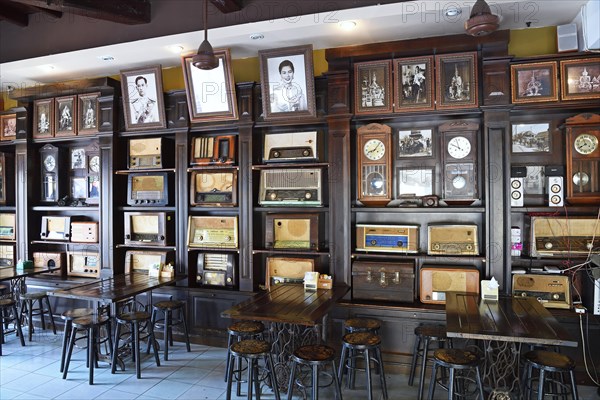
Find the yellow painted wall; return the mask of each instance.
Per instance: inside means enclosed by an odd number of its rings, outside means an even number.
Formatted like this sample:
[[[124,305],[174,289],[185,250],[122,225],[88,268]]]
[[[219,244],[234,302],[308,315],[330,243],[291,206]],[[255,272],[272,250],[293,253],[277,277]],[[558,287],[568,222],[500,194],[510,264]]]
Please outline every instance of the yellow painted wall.
[[[538,55],[553,54],[557,53],[557,42],[556,27],[552,26],[551,27],[533,28],[514,30],[510,30],[509,49],[509,54],[518,57],[536,56]]]

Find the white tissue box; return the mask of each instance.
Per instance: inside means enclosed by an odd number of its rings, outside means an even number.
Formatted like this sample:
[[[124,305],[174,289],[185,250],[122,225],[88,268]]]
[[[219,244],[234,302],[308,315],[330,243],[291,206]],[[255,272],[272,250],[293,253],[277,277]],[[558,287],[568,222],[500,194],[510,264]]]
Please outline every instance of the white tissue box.
[[[492,301],[497,301],[499,297],[498,282],[494,282],[494,288],[490,288],[492,281],[490,280],[482,280],[481,283],[481,297],[483,300]]]

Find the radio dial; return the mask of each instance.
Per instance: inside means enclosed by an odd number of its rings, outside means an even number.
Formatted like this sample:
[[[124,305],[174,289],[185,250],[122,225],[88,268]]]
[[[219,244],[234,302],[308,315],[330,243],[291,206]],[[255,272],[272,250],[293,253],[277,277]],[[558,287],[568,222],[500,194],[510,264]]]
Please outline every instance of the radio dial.
[[[440,245],[439,243],[435,243],[434,245],[433,243],[433,249],[436,250],[440,250]]]
[[[230,236],[226,236],[225,238],[225,242],[226,241],[228,242],[232,240],[232,237]]]
[[[275,192],[271,192],[269,195],[270,200],[276,200],[277,198],[277,194]]]
[[[310,156],[310,151],[308,149],[304,149],[302,153],[303,156],[306,157]]]
[[[468,244],[465,246],[466,250],[471,251],[473,250],[473,246],[470,244]]]
[[[126,239],[131,239],[131,235],[128,234],[126,235],[125,236]]]
[[[553,301],[554,300],[558,300],[560,299],[560,295],[557,293],[556,293],[552,294]]]
[[[312,194],[309,192],[305,192],[305,196],[304,194],[305,200],[310,200],[312,198]]]
[[[226,281],[229,283],[233,282],[232,281],[232,278],[231,277],[227,277]]]
[[[527,297],[527,293],[526,292],[522,292],[521,295],[521,297]]]
[[[551,242],[546,242],[544,245],[545,248],[549,250],[550,249],[552,249],[553,245]]]
[[[279,151],[273,151],[272,156],[273,154],[273,158],[279,158],[281,154]]]
[[[160,237],[159,237],[161,241],[164,241],[165,240],[165,236],[164,235],[160,235]]]

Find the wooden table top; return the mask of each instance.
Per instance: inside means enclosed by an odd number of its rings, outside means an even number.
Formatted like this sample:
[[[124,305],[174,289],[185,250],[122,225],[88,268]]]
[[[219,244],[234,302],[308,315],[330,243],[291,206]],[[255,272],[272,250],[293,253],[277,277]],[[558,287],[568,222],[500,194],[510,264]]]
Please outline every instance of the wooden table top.
[[[46,267],[41,267],[29,269],[23,269],[19,270],[14,267],[4,267],[0,269],[0,281],[4,281],[22,278],[56,270],[61,269],[59,268],[50,269]]]
[[[222,312],[222,317],[244,320],[256,320],[283,323],[288,323],[307,326],[314,326],[321,323],[322,319],[336,303],[340,299],[350,290],[347,286],[335,286],[331,289],[319,289],[315,291],[305,291],[303,284],[278,284],[229,309]]]
[[[129,274],[122,274],[111,277],[98,280],[71,288],[60,290],[48,293],[54,296],[61,297],[84,300],[112,302],[116,302],[175,282],[179,279],[176,277],[170,278],[154,277],[144,274],[133,273]]]
[[[578,344],[559,323],[554,316],[533,297],[501,297],[497,302],[481,300],[478,294],[453,293],[449,292],[446,297],[446,315],[447,333],[448,337],[515,342],[576,347]]]

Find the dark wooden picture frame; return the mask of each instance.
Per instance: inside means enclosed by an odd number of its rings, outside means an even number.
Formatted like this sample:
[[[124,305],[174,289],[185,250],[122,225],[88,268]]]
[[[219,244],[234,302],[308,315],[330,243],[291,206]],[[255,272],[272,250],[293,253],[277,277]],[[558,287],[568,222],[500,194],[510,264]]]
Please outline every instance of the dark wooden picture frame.
[[[512,103],[519,104],[558,101],[557,70],[557,63],[554,61],[511,65],[511,81]]]
[[[465,53],[460,53],[435,56],[436,66],[436,109],[450,109],[471,108],[478,107],[478,83],[477,60],[477,52],[467,52]]]
[[[392,93],[393,93],[391,76],[392,70],[392,60],[382,60],[380,61],[361,62],[354,64],[354,79],[355,83],[354,88],[354,109],[356,115],[362,115],[386,113],[392,112]]]
[[[157,129],[166,128],[164,100],[162,81],[162,72],[160,64],[143,68],[130,69],[120,71],[123,103],[125,128],[129,131]]]
[[[231,120],[238,120],[237,100],[229,49],[215,49],[214,53],[219,62],[218,68],[210,70],[203,70],[192,66],[193,55],[183,57],[182,62],[186,91],[191,122],[197,122]]]
[[[46,138],[54,136],[54,98],[34,100],[34,109],[33,113],[34,117],[32,138]]]
[[[514,154],[519,153],[523,154],[546,153],[550,153],[552,150],[552,137],[550,129],[551,125],[550,122],[537,122],[535,123],[522,123],[512,124],[511,147],[511,152]]]
[[[99,132],[99,104],[98,99],[101,93],[99,91],[94,93],[83,94],[78,96],[78,135],[91,134]]]
[[[261,50],[259,52],[263,114],[265,120],[310,117],[316,117],[316,113],[312,45],[302,45],[275,49]]]
[[[4,141],[11,140],[15,139],[17,131],[16,122],[17,122],[16,113],[0,115],[0,140]]]
[[[428,56],[424,57],[418,57],[398,59],[394,60],[394,74],[395,78],[394,93],[394,112],[402,112],[425,111],[434,109],[434,88],[435,86],[433,77],[434,61],[434,56]]]
[[[400,129],[398,132],[398,138],[396,152],[396,156],[398,159],[403,158],[430,158],[434,156],[433,131],[432,127],[425,129]]]
[[[77,135],[77,96],[73,95],[74,96],[64,96],[55,98],[55,110],[54,114],[55,134],[56,137],[63,136],[73,136]]]
[[[564,60],[560,61],[561,75],[561,100],[581,100],[600,99],[600,58],[591,58],[587,59]]]

